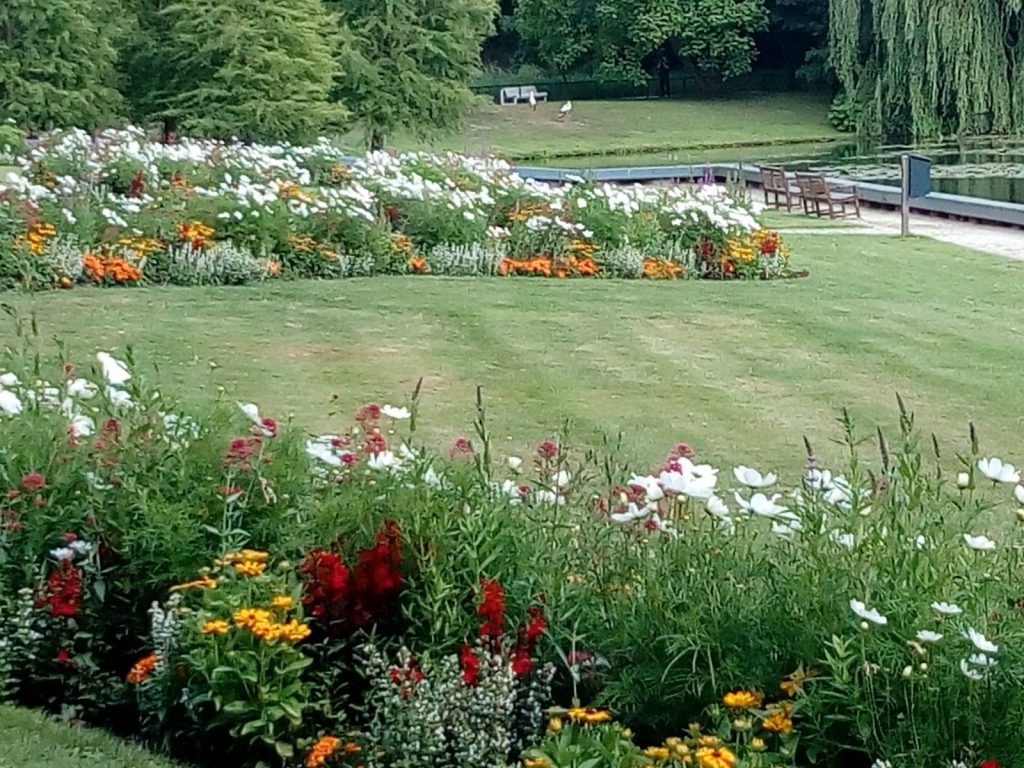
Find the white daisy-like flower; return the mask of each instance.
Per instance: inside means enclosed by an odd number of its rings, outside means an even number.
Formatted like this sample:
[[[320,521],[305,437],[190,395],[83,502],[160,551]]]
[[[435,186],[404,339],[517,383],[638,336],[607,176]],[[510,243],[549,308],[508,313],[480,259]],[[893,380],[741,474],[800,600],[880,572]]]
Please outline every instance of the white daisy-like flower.
[[[968,547],[977,551],[990,551],[996,549],[996,543],[990,539],[983,535],[974,536],[969,534],[964,534],[963,538]]]
[[[411,413],[406,407],[398,407],[386,404],[381,407],[381,413],[384,415],[396,420],[405,420],[411,418]]]
[[[868,609],[865,603],[855,599],[851,599],[849,604],[851,609],[859,618],[882,626],[887,625],[888,619],[875,609]]]
[[[977,631],[973,628],[968,628],[965,635],[979,651],[988,654],[994,654],[998,652],[999,647],[987,639],[983,633]]]
[[[961,659],[960,666],[961,671],[965,676],[974,681],[980,681],[984,679],[984,673],[974,668],[969,665],[968,659]]]
[[[933,643],[938,642],[943,639],[944,635],[930,630],[919,630],[916,635],[917,640],[923,643]]]
[[[762,475],[758,470],[744,466],[738,466],[733,469],[736,480],[740,483],[751,488],[765,488],[774,484],[778,477],[773,473],[769,473]]]
[[[117,386],[125,383],[131,379],[131,374],[126,364],[118,359],[114,358],[107,352],[99,352],[96,356],[101,365],[102,373],[108,384]]]
[[[1019,473],[1012,464],[1005,463],[999,458],[994,457],[992,458],[983,458],[979,460],[977,465],[979,469],[986,477],[995,482],[1006,483],[1019,483],[1021,478]]]
[[[962,608],[954,604],[943,602],[933,602],[930,607],[939,614],[949,616],[959,615],[963,613]]]

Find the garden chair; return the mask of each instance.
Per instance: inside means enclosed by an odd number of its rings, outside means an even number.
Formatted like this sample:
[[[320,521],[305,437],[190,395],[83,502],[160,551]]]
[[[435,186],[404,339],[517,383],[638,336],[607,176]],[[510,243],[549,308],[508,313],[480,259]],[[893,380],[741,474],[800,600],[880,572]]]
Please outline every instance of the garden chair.
[[[805,213],[809,215],[812,211],[818,217],[825,215],[832,219],[852,217],[860,218],[859,194],[856,184],[830,184],[823,175],[815,174],[797,173],[796,178]]]
[[[800,189],[792,184],[783,168],[771,166],[762,166],[760,170],[761,184],[764,195],[765,205],[770,205],[779,210],[784,204],[787,211],[791,211],[794,205],[797,205],[800,199]],[[773,200],[769,201],[769,195],[773,196]]]

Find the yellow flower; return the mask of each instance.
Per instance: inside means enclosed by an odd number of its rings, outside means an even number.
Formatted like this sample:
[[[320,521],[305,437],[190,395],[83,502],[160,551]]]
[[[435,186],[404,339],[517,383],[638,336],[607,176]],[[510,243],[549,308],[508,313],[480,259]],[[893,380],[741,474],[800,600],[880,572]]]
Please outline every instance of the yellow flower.
[[[534,758],[526,757],[522,759],[524,768],[546,768],[551,765],[551,761],[545,757]]]
[[[240,575],[252,577],[261,575],[264,571],[267,563],[250,560],[245,560],[234,564],[235,569]]]
[[[793,672],[786,676],[784,680],[780,683],[780,689],[784,691],[788,697],[793,698],[797,693],[802,692],[805,682],[817,674],[817,670],[811,669],[805,671],[802,665]]]
[[[284,610],[291,608],[293,604],[293,600],[290,596],[284,595],[277,595],[272,598],[271,602],[272,608]]]
[[[697,750],[696,756],[701,768],[731,768],[735,764],[736,758],[735,754],[727,748],[723,747],[710,748],[706,747]]]
[[[229,623],[223,620],[209,620],[202,625],[201,632],[203,634],[216,634],[221,635],[226,634],[229,630]]]
[[[286,623],[278,625],[280,628],[280,637],[289,642],[299,642],[307,638],[311,634],[311,630],[308,625],[301,623],[294,619]]]
[[[723,702],[726,707],[737,709],[746,709],[760,707],[763,701],[763,694],[748,690],[742,690],[727,693],[723,698]]]
[[[548,730],[552,733],[558,733],[562,730],[563,726],[563,720],[559,717],[551,717],[548,724]]]
[[[716,736],[708,735],[698,737],[697,742],[700,747],[717,747],[720,743],[720,739]]]
[[[173,586],[170,590],[172,592],[198,588],[205,588],[212,589],[217,586],[217,581],[205,575],[198,579]]]
[[[585,724],[597,724],[607,722],[612,719],[610,711],[576,707],[568,710],[567,714],[571,719],[576,720]]]
[[[664,747],[649,747],[644,750],[645,756],[653,760],[660,761],[667,760],[670,755],[669,749]]]
[[[762,720],[762,726],[765,730],[776,733],[791,733],[793,729],[793,724],[791,719],[784,710],[776,710]]]
[[[232,617],[236,625],[247,628],[250,628],[258,624],[263,624],[267,623],[271,620],[272,616],[270,612],[264,609],[252,608],[246,608],[235,611]]]
[[[750,745],[750,750],[757,752],[761,752],[765,750],[766,746],[765,741],[758,737],[756,737],[751,740]]]

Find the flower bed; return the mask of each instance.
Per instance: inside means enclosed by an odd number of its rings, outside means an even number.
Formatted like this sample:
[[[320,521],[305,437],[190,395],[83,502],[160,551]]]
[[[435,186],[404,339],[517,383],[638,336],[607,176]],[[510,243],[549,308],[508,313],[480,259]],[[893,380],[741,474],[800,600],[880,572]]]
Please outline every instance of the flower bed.
[[[1014,466],[979,455],[976,435],[957,459],[921,445],[908,410],[873,458],[848,420],[841,439],[851,457],[842,473],[828,471],[810,454],[805,475],[786,488],[775,475],[739,465],[724,474],[680,443],[651,472],[630,472],[620,456],[586,456],[558,438],[542,441],[531,458],[496,455],[482,404],[473,438],[458,438],[443,459],[416,445],[417,399],[404,406],[368,404],[333,434],[302,436],[250,402],[187,415],[145,384],[129,363],[101,352],[94,373],[55,360],[48,368],[31,352],[10,358],[0,376],[0,574],[0,697],[131,732],[198,764],[301,766],[698,766],[708,768],[869,765],[926,768],[1014,762],[1023,745],[1018,724],[1024,701],[1024,608],[1020,588],[1024,487]]]
[[[325,278],[389,273],[676,279],[682,277],[767,279],[789,275],[788,254],[777,233],[765,231],[756,222],[757,209],[740,190],[713,185],[691,187],[605,186],[584,183],[552,185],[523,180],[501,161],[458,156],[370,154],[350,164],[341,149],[325,141],[309,147],[232,145],[188,140],[171,146],[147,141],[141,132],[128,130],[91,137],[81,132],[57,133],[19,159],[19,173],[0,186],[0,286],[134,285],[139,283],[242,284],[283,276]]]

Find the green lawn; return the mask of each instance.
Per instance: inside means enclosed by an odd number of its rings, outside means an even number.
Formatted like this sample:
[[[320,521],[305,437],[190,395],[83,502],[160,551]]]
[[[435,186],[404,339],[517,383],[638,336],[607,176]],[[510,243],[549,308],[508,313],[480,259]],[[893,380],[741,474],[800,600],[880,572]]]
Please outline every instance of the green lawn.
[[[42,334],[70,342],[75,359],[86,360],[98,349],[122,350],[130,343],[146,369],[166,390],[184,392],[193,400],[214,397],[221,386],[225,397],[255,399],[267,413],[319,431],[344,427],[351,412],[365,400],[399,402],[422,375],[425,437],[446,447],[451,438],[470,432],[474,386],[483,385],[497,437],[516,452],[552,434],[570,416],[579,442],[594,445],[603,433],[625,432],[627,452],[642,461],[654,461],[673,442],[684,439],[715,460],[797,468],[804,433],[828,456],[837,408],[848,405],[868,432],[878,420],[892,424],[897,390],[914,406],[924,426],[951,440],[960,440],[970,419],[978,424],[986,451],[1016,454],[1024,421],[1024,391],[1019,384],[1024,358],[1024,304],[1018,299],[1024,265],[925,240],[824,234],[789,237],[796,265],[810,268],[810,278],[767,283],[653,282],[450,279],[403,277],[284,283],[249,288],[91,290],[3,297],[22,312],[37,311]]]
[[[780,144],[805,144],[840,138],[827,121],[828,101],[818,96],[805,94],[748,94],[736,99],[591,101],[575,102],[571,118],[563,123],[556,120],[561,103],[541,103],[535,113],[527,106],[500,106],[486,103],[469,119],[461,133],[435,141],[434,148],[478,153],[491,152],[516,160],[601,154],[673,153],[677,157],[702,162],[712,159],[737,159],[732,154],[722,155],[722,148],[747,147]],[[415,149],[424,144],[412,138],[397,136],[391,143],[396,149]],[[712,158],[708,150],[719,150]]]
[[[0,768],[27,768],[31,766],[50,768],[174,768],[175,765],[101,732],[69,726],[49,719],[39,713],[0,706]]]

